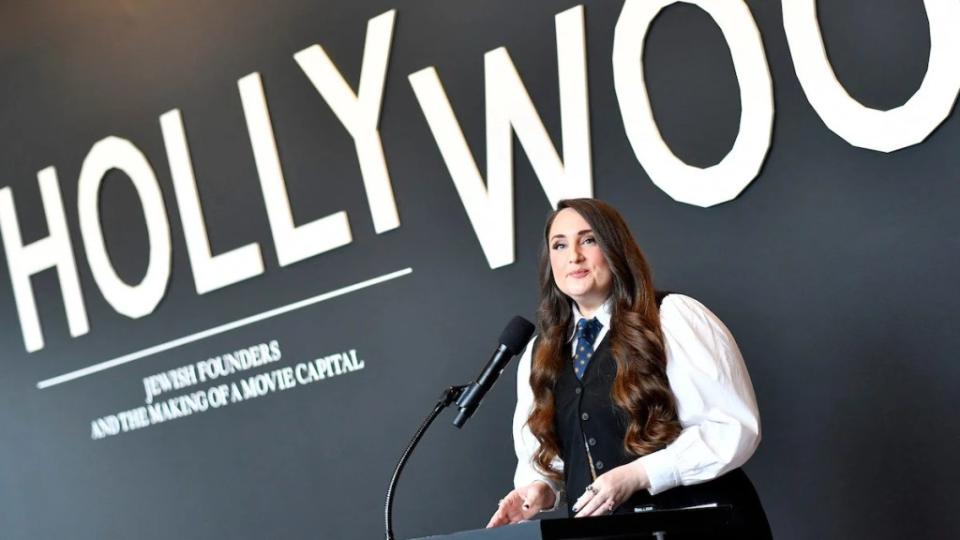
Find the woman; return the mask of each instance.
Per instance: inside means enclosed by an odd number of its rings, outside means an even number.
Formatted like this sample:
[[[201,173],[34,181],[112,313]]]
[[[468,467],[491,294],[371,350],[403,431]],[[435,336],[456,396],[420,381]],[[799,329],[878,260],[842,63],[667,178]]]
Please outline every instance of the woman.
[[[752,386],[738,349],[728,330],[709,310],[692,298],[677,294],[666,295],[659,306],[647,263],[620,214],[608,204],[592,199],[563,200],[546,221],[544,250],[540,265],[541,299],[538,314],[539,336],[525,352],[518,368],[518,401],[514,421],[514,437],[518,460],[514,489],[502,500],[488,527],[518,522],[560,505],[565,496],[570,514],[578,517],[634,512],[637,507],[676,508],[717,502],[734,505],[732,526],[736,532],[754,538],[770,537],[769,528],[754,489],[739,467],[751,456],[760,440],[759,416]]]

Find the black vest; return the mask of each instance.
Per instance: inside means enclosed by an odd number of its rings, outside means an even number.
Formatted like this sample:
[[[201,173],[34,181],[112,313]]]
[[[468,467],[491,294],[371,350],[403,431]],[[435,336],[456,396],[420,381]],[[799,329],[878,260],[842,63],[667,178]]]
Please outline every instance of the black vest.
[[[617,371],[616,361],[610,352],[611,335],[609,331],[594,353],[581,380],[575,376],[572,359],[561,373],[554,389],[555,403],[555,427],[561,446],[568,511],[593,480],[590,459],[598,476],[614,468],[635,460],[638,456],[628,453],[624,446],[624,439],[630,418],[612,402],[611,391]],[[738,531],[750,531],[750,537],[769,538],[769,527],[758,497],[750,481],[741,470],[737,469],[709,482],[691,486],[679,486],[652,497],[646,490],[639,491],[617,508],[614,513],[633,513],[635,507],[653,505],[662,508],[676,508],[717,502],[731,504],[735,507],[734,517]],[[665,295],[658,294],[658,305]]]
[[[555,428],[561,444],[561,457],[564,463],[565,489],[570,507],[593,480],[590,463],[591,458],[597,475],[634,460],[636,456],[626,453],[623,442],[629,420],[626,414],[613,404],[611,397],[612,385],[617,372],[616,361],[609,352],[609,334],[597,347],[581,380],[576,377],[571,361],[567,369],[562,370],[554,390],[555,400]]]

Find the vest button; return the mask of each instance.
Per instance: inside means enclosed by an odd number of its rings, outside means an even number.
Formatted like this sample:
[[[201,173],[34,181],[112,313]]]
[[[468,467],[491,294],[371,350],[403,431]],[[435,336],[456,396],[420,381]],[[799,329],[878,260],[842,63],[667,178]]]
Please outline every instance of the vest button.
[[[579,394],[578,395],[582,393],[582,388],[578,387],[576,388],[575,389],[575,394]]]
[[[604,468],[604,464],[602,461],[598,461],[595,465],[597,470],[601,470]]]
[[[591,446],[596,446],[597,441],[596,440],[596,439],[591,437],[590,439],[589,437],[588,444]]]
[[[589,420],[589,414],[585,412],[581,414],[581,418],[584,422],[585,421]]]

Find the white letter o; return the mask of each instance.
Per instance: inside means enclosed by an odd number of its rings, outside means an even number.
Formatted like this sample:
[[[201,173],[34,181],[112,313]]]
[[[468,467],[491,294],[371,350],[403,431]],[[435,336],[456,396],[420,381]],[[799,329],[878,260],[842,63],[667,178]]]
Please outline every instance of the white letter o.
[[[957,65],[960,48],[960,3],[955,0],[924,0],[930,31],[930,54],[927,72],[918,91],[902,106],[886,111],[865,107],[849,95],[837,79],[826,53],[817,17],[816,0],[790,0],[782,2],[783,23],[795,70],[805,94],[811,105],[829,129],[854,146],[885,152],[890,152],[920,143],[949,115],[960,89],[960,70]]]
[[[682,0],[698,6],[709,14],[720,28],[729,46],[740,89],[741,109],[740,129],[732,149],[718,164],[705,168],[691,166],[676,157],[664,141],[654,119],[644,77],[642,60],[645,40],[651,22],[663,8],[680,0],[627,0],[616,25],[613,54],[615,86],[627,135],[637,157],[655,185],[677,201],[704,207],[708,207],[732,200],[758,175],[770,145],[774,111],[771,79],[760,34],[749,10],[742,0]]]
[[[94,144],[84,161],[78,183],[78,208],[80,228],[89,264],[94,278],[104,297],[117,312],[132,318],[142,317],[152,312],[164,296],[170,276],[171,248],[169,226],[161,193],[154,172],[142,152],[128,140],[115,137],[108,137]],[[123,171],[133,184],[141,203],[148,232],[149,252],[148,268],[142,281],[136,285],[128,285],[117,275],[107,253],[100,221],[99,196],[103,178],[108,171],[115,168]]]

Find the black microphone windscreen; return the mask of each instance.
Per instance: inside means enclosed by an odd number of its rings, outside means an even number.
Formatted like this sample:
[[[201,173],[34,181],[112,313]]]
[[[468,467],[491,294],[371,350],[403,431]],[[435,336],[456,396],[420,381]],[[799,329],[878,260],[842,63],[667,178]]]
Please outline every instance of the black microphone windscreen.
[[[532,323],[520,316],[515,316],[508,324],[503,331],[500,337],[500,344],[504,345],[513,355],[520,354],[533,335],[535,328]]]

